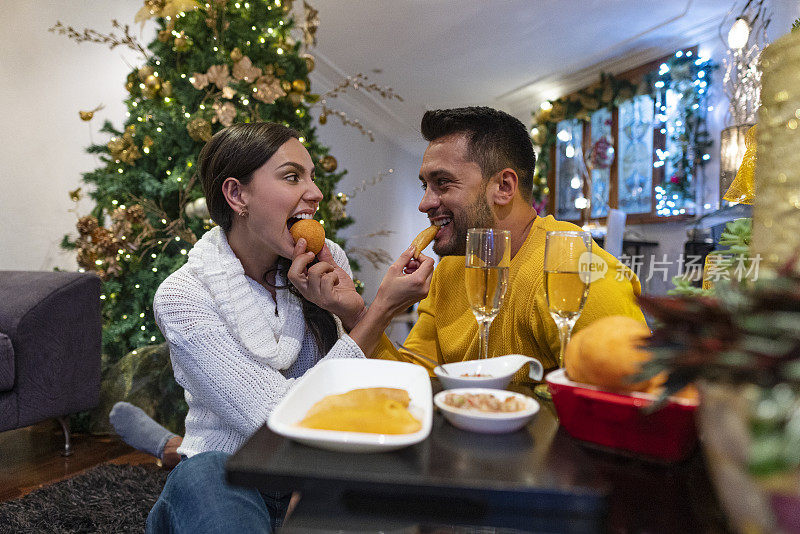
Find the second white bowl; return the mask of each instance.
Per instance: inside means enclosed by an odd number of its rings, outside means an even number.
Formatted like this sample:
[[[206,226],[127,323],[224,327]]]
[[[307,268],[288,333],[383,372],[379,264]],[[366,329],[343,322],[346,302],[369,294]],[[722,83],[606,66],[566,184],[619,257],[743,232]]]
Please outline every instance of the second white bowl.
[[[536,381],[541,380],[543,373],[543,367],[537,359],[527,356],[516,354],[511,354],[492,358],[451,363],[438,366],[434,369],[434,373],[439,379],[445,389],[473,387],[499,389],[505,389],[510,382],[514,374],[524,365],[530,363],[529,377]],[[477,374],[486,376],[469,376]]]

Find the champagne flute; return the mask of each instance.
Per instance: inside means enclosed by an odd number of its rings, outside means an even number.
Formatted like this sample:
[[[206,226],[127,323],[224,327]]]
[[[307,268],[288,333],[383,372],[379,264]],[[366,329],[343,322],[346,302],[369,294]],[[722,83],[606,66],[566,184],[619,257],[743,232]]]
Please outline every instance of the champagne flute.
[[[564,365],[564,353],[571,336],[571,332],[583,309],[589,290],[592,240],[590,233],[578,231],[551,231],[546,234],[544,261],[544,284],[549,311],[559,329],[560,346],[558,364],[561,369]]]
[[[488,358],[489,331],[492,322],[500,310],[507,287],[511,248],[509,231],[486,228],[470,228],[467,233],[465,263],[465,283],[468,301],[479,325],[479,336],[480,340],[479,359]]]

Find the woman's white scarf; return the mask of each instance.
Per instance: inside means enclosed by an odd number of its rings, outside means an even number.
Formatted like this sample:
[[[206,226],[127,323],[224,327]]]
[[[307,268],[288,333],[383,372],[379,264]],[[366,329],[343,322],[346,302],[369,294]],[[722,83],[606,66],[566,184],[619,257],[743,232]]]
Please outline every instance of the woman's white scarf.
[[[246,277],[242,264],[232,251],[221,228],[215,227],[206,233],[194,246],[188,255],[188,267],[208,289],[217,305],[220,315],[238,340],[251,354],[253,358],[280,370],[290,367],[298,357],[305,331],[305,321],[299,299],[287,290],[277,290],[276,295],[278,315],[258,302],[263,301]],[[276,276],[276,285],[281,286],[286,282],[279,272]]]

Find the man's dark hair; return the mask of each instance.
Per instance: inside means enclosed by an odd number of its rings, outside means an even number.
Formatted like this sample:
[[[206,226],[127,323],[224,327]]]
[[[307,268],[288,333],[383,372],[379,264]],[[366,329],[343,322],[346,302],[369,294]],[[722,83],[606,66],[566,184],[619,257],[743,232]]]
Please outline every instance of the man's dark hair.
[[[486,107],[467,107],[461,108],[427,111],[422,118],[421,131],[424,138],[429,142],[454,134],[464,134],[468,142],[468,160],[478,164],[485,180],[505,168],[510,168],[516,171],[519,178],[519,188],[524,198],[529,201],[532,199],[532,192],[535,157],[533,146],[526,127],[516,118],[504,112]]]

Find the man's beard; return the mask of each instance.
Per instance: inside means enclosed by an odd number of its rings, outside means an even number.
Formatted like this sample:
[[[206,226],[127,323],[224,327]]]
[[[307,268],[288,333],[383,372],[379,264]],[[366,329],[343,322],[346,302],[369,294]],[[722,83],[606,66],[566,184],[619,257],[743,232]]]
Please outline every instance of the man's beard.
[[[461,255],[465,255],[466,249],[466,238],[468,229],[473,228],[492,228],[494,221],[494,217],[490,207],[486,201],[484,190],[472,204],[459,213],[454,213],[451,221],[448,225],[452,227],[452,238],[447,242],[434,242],[433,251],[441,257],[446,256]]]

